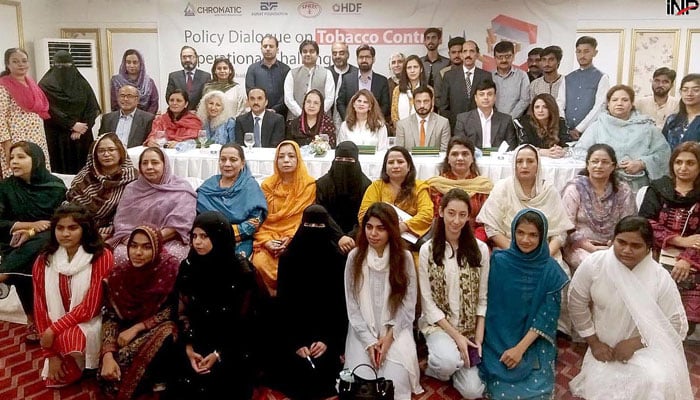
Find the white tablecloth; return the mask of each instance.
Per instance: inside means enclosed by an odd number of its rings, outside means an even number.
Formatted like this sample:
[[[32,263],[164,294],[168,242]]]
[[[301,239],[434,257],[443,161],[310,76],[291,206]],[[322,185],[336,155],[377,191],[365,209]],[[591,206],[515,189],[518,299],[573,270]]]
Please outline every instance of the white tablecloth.
[[[218,152],[207,149],[195,149],[188,152],[180,153],[173,149],[165,149],[175,174],[184,177],[196,177],[204,180],[211,176],[219,173],[218,162]],[[559,190],[584,167],[584,162],[569,158],[563,159],[551,159],[546,157],[541,159],[545,179],[555,185]],[[246,162],[254,176],[259,179],[272,175],[274,171],[273,163],[275,148],[256,148],[251,150],[246,150]],[[500,157],[494,156],[486,156],[477,159],[477,164],[482,175],[487,176],[495,182],[513,174],[511,156],[507,154]],[[443,152],[438,156],[413,156],[418,179],[426,179],[439,174],[439,168],[445,156]],[[330,167],[335,154],[331,150],[323,157],[305,157],[304,161],[311,176],[318,178],[325,174]],[[379,179],[384,152],[373,155],[360,155],[360,163],[365,174],[372,180]],[[144,147],[138,146],[127,150],[135,166]]]

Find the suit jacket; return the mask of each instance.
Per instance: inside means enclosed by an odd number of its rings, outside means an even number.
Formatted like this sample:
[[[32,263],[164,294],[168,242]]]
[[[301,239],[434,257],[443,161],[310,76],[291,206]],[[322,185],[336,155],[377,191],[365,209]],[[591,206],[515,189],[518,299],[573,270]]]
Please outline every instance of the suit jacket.
[[[446,150],[448,142],[451,136],[450,133],[449,121],[445,118],[431,111],[425,129],[426,146],[439,148],[441,152]],[[404,147],[410,151],[414,147],[420,145],[420,123],[417,115],[411,115],[396,122],[396,145]]]
[[[261,130],[261,146],[270,148],[275,147],[285,139],[285,121],[284,117],[276,113],[266,111],[263,116]],[[254,128],[253,112],[247,112],[237,117],[235,127],[235,142],[244,147],[244,134],[248,132],[253,132]]]
[[[152,123],[154,119],[155,115],[136,108],[128,138],[128,143],[125,143],[126,147],[129,148],[139,146],[143,144],[146,138],[150,134],[152,127]],[[108,113],[102,115],[101,124],[98,134],[100,135],[111,132],[116,132],[120,116],[120,110]]]
[[[466,82],[463,67],[449,69],[440,81],[439,92],[436,96],[438,107],[440,114],[449,119],[451,128],[454,130],[456,122],[456,116],[461,113],[475,109],[476,105],[474,98],[477,84],[486,79],[491,80],[492,78],[490,73],[480,68],[475,68],[474,75],[472,81],[471,92],[467,96],[466,89]]]
[[[505,140],[509,145],[508,150],[513,150],[518,144],[514,126],[510,115],[499,112],[494,109],[491,121],[491,143],[492,147],[498,147]],[[458,114],[456,118],[455,135],[462,135],[468,138],[477,148],[483,148],[483,135],[480,117],[478,113],[478,109],[473,110]]]
[[[359,84],[358,71],[353,75],[348,73],[344,78],[339,91],[336,105],[342,119],[345,120],[347,108],[352,97],[359,89]],[[391,104],[387,78],[384,76],[373,72],[371,80],[371,91],[379,103],[383,114],[387,119],[390,115],[390,110]]]
[[[188,91],[189,99],[188,110],[196,110],[201,98],[204,85],[212,79],[210,73],[195,68],[193,79],[192,90]],[[168,79],[166,94],[166,100],[175,89],[181,89],[186,91],[186,79],[184,70],[179,70],[170,73]]]

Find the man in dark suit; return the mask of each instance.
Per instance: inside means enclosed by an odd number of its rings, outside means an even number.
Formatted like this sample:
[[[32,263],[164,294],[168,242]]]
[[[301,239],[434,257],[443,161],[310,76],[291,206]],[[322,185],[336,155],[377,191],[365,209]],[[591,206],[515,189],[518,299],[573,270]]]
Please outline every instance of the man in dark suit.
[[[154,114],[138,109],[139,93],[137,88],[131,85],[124,85],[118,91],[118,104],[120,109],[116,111],[104,114],[101,119],[101,125],[99,131],[99,135],[111,132],[115,132],[122,142],[128,148],[139,146],[143,144],[146,138],[151,131]]]
[[[285,137],[285,122],[284,117],[277,113],[265,110],[268,104],[267,95],[264,89],[260,88],[251,88],[248,93],[248,104],[251,111],[241,115],[236,118],[235,131],[235,142],[244,146],[244,133],[253,132],[255,141],[254,147],[276,147]]]
[[[387,78],[384,76],[373,72],[372,69],[375,59],[376,51],[371,45],[363,44],[357,48],[356,53],[358,64],[358,73],[344,76],[338,93],[338,97],[336,105],[342,119],[345,120],[347,108],[351,98],[355,93],[361,89],[369,89],[377,100],[382,110],[383,115],[388,118],[390,115],[390,108],[391,104],[389,94]]]
[[[456,126],[454,132],[455,135],[462,135],[469,139],[476,147],[483,148],[499,147],[504,140],[508,143],[508,150],[514,149],[518,144],[514,126],[510,115],[503,113],[497,111],[494,107],[496,96],[496,84],[491,80],[485,80],[475,85],[476,92],[475,95],[477,108],[473,110],[458,114],[456,118]]]
[[[461,113],[475,109],[476,105],[474,98],[475,90],[477,84],[484,80],[491,80],[491,74],[484,70],[476,67],[476,61],[479,56],[479,47],[473,40],[466,40],[462,47],[462,64],[461,68],[453,68],[444,73],[441,84],[439,97],[437,96],[439,113],[450,120],[450,126],[454,130],[457,115]],[[467,85],[466,76],[470,76],[470,81]]]
[[[196,50],[192,47],[188,46],[183,46],[180,53],[181,63],[183,70],[175,71],[169,74],[166,92],[166,100],[175,89],[181,89],[187,92],[189,96],[189,104],[188,108],[195,111],[201,99],[204,84],[211,80],[210,73],[197,69],[198,57]]]

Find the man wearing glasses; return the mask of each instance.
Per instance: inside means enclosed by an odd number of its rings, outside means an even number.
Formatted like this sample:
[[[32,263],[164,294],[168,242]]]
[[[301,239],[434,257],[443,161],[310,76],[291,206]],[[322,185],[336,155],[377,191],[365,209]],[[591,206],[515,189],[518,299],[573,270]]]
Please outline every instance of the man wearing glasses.
[[[195,49],[189,46],[182,46],[180,54],[181,64],[183,69],[172,72],[169,74],[166,92],[166,99],[170,98],[170,94],[176,89],[186,90],[189,97],[188,110],[196,110],[202,96],[202,92],[205,84],[211,80],[211,74],[207,72],[197,69],[198,63],[198,55]]]
[[[491,74],[496,85],[496,100],[495,107],[499,112],[509,114],[513,118],[518,118],[522,116],[526,110],[529,104],[529,87],[530,81],[525,71],[513,67],[512,63],[514,58],[515,48],[513,43],[509,41],[501,41],[494,46],[494,57],[497,63],[497,69]]]
[[[124,85],[118,91],[118,100],[119,110],[109,113],[103,114],[99,131],[99,135],[111,132],[115,132],[124,145],[128,148],[141,145],[151,130],[154,114],[141,110],[137,108],[139,97],[138,89],[131,85]]]

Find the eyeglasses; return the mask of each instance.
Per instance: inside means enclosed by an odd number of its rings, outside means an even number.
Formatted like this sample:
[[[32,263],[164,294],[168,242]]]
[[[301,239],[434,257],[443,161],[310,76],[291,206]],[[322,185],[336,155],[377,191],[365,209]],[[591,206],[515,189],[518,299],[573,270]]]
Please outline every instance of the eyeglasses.
[[[119,98],[122,99],[128,99],[137,98],[138,96],[139,95],[123,94],[119,94]]]
[[[116,148],[99,148],[95,151],[99,154],[105,154],[114,153],[118,151],[118,149]]]

